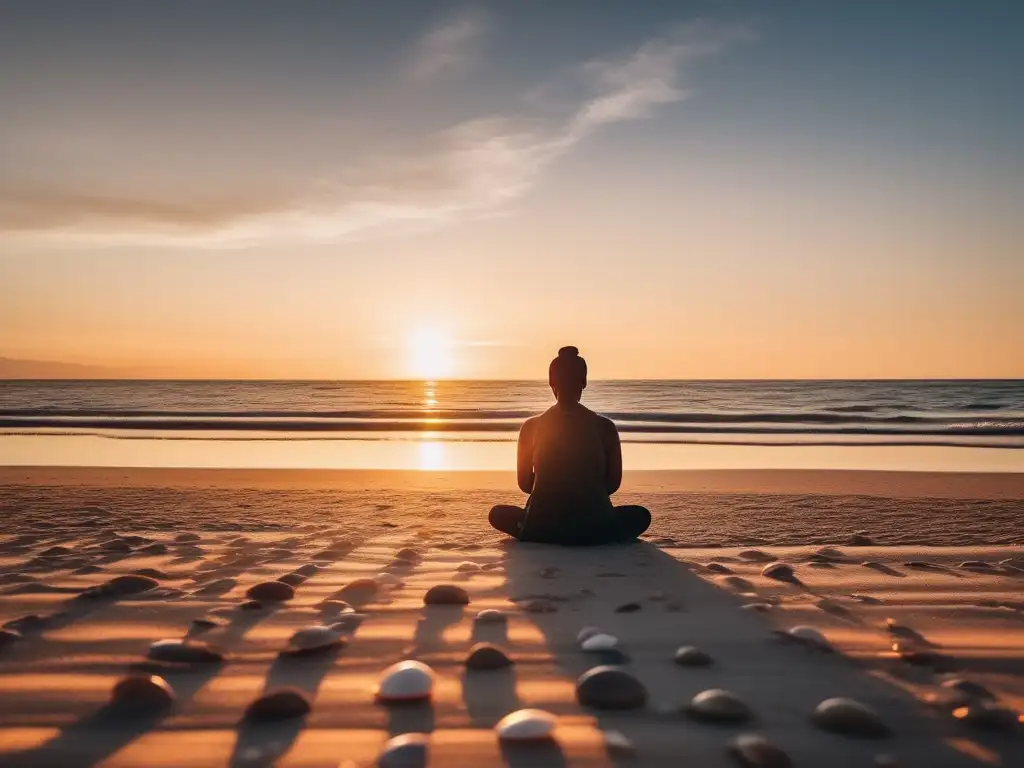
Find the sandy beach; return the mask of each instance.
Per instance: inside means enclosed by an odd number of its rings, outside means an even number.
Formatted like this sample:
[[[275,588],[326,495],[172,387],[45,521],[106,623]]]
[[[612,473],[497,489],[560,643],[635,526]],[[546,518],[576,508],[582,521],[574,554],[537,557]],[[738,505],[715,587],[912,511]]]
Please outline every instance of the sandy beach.
[[[485,526],[489,503],[521,500],[501,473],[294,472],[48,469],[0,469],[0,617],[9,631],[0,650],[0,763],[14,766],[367,766],[377,764],[389,736],[427,732],[428,765],[740,765],[726,747],[740,734],[761,733],[798,765],[1015,766],[1024,759],[1018,713],[1024,709],[1024,478],[1015,475],[783,472],[628,473],[622,500],[650,506],[656,522],[642,544],[581,550],[511,543]],[[577,701],[576,679],[602,662],[615,662],[645,688],[646,700],[634,710],[600,709]],[[430,665],[436,676],[430,704],[398,706],[374,701],[381,674],[391,664],[410,658]],[[849,697],[871,708],[887,735],[869,739],[824,730],[810,714],[831,697]],[[115,684],[127,675],[158,674],[173,689],[174,703],[153,709],[109,705]],[[501,718],[519,708],[541,708],[558,718],[552,738],[533,744],[499,741],[494,728]],[[286,654],[295,631],[329,622],[325,598],[350,602],[334,646],[296,657]],[[719,724],[685,715],[683,705],[708,688],[729,690],[749,708],[749,717]],[[252,701],[281,687],[302,691],[310,712],[264,723],[243,716]],[[295,586],[294,597],[243,608],[249,587],[283,577]],[[476,642],[494,643],[514,664],[498,670],[467,669],[466,656]],[[152,650],[151,643],[181,638],[213,652],[209,659],[181,661]],[[424,594],[435,584],[453,584],[467,591],[468,605],[424,605]],[[576,634],[589,625],[617,638],[615,651],[582,651]],[[711,657],[708,666],[680,666],[673,658],[682,645],[693,645]],[[801,625],[819,631],[832,652],[807,641],[778,634]],[[89,590],[121,575],[140,581],[125,592]],[[505,620],[494,625],[473,621],[486,608],[504,611]],[[354,580],[377,577],[369,593],[353,591]],[[948,681],[970,680],[970,696]],[[408,562],[395,556],[406,547],[416,551]],[[763,569],[782,562],[781,577]]]

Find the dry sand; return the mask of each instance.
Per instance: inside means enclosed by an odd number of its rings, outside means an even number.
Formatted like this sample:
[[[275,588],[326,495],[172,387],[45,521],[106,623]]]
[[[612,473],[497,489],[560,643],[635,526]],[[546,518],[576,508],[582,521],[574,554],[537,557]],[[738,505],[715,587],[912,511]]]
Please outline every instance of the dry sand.
[[[623,500],[649,504],[657,522],[644,544],[582,550],[509,543],[482,523],[488,503],[518,500],[503,475],[396,473],[287,473],[0,469],[0,619],[21,634],[0,645],[0,766],[373,766],[388,735],[429,731],[430,765],[738,765],[724,747],[737,733],[763,733],[801,766],[871,766],[883,754],[904,766],[1024,765],[1024,725],[986,728],[956,720],[945,681],[957,676],[985,686],[1013,718],[1024,706],[1024,484],[1020,476],[918,475],[879,473],[641,473],[629,476]],[[108,709],[112,688],[158,639],[187,637],[205,640],[224,654],[222,663],[156,663],[177,696],[173,707],[152,713]],[[609,712],[583,708],[575,700],[575,679],[606,658],[580,650],[576,632],[590,624],[616,636],[626,669],[648,690],[647,704],[637,711]],[[331,653],[295,658],[278,656],[295,630],[321,622],[316,606],[356,579],[388,571],[400,581],[358,607],[363,620],[342,632],[347,644]],[[400,659],[419,659],[438,673],[432,706],[387,707],[373,702],[379,674]],[[820,730],[809,717],[817,703],[839,695],[870,706],[893,733],[887,738],[856,738]],[[500,746],[492,726],[520,706],[545,709],[559,718],[553,742],[528,748]],[[699,723],[679,711],[696,693],[711,688],[729,689],[751,707],[753,720],[739,725]],[[284,686],[301,688],[313,703],[309,715],[271,723],[243,721],[246,706],[263,692]],[[306,568],[292,600],[241,610],[249,586]],[[140,570],[158,580],[156,588],[128,596],[81,597],[82,590]],[[466,652],[479,639],[504,647],[515,666],[497,671],[466,670]],[[772,631],[799,625],[816,627],[837,650],[833,654],[783,640]],[[469,606],[423,606],[424,592],[436,583],[458,584],[469,593]],[[714,662],[704,667],[679,667],[672,657],[683,644],[699,646]],[[792,565],[795,578],[783,582],[764,575],[758,553]],[[474,626],[473,615],[490,607],[508,612],[508,625]],[[606,731],[620,731],[634,746],[625,753],[606,744]],[[404,546],[418,549],[423,558],[406,566],[393,559]],[[197,629],[191,621],[213,614],[217,626]]]

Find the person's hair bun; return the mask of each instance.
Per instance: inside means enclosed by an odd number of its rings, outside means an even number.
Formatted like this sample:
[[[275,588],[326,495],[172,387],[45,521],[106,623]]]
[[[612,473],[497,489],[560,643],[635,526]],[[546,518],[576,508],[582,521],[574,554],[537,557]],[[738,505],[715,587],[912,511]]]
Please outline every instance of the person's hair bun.
[[[565,346],[558,350],[558,358],[575,357],[579,357],[579,351],[577,347],[573,346]]]

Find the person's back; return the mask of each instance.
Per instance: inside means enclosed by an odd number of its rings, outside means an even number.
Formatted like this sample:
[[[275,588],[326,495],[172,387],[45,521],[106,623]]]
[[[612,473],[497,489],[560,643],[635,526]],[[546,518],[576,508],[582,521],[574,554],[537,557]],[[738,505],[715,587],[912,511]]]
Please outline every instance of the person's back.
[[[577,403],[573,404],[557,404],[524,426],[524,437],[532,448],[533,485],[520,538],[527,540],[591,540],[604,541],[614,538],[614,514],[607,481],[606,438],[611,422]]]
[[[500,504],[491,511],[490,520],[493,526],[522,540],[568,544],[596,544],[633,539],[649,526],[650,514],[641,507],[613,507],[610,497],[620,486],[622,469],[621,448],[617,431],[613,422],[589,410],[579,402],[586,385],[586,364],[575,347],[563,347],[549,368],[549,382],[558,402],[541,415],[527,420],[520,431],[518,449],[518,483],[521,490],[531,495],[525,510]]]

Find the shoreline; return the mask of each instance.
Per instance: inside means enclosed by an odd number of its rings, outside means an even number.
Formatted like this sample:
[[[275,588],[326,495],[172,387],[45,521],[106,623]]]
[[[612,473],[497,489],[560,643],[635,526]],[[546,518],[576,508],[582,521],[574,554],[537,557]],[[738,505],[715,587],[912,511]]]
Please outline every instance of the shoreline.
[[[0,486],[55,487],[136,487],[253,489],[360,490],[390,489],[442,491],[475,490],[518,494],[513,472],[464,470],[458,471],[336,469],[263,469],[5,466],[0,468]],[[852,496],[989,500],[1024,500],[1024,472],[963,472],[793,469],[737,470],[732,469],[696,470],[626,470],[621,494],[645,494],[670,493]]]

